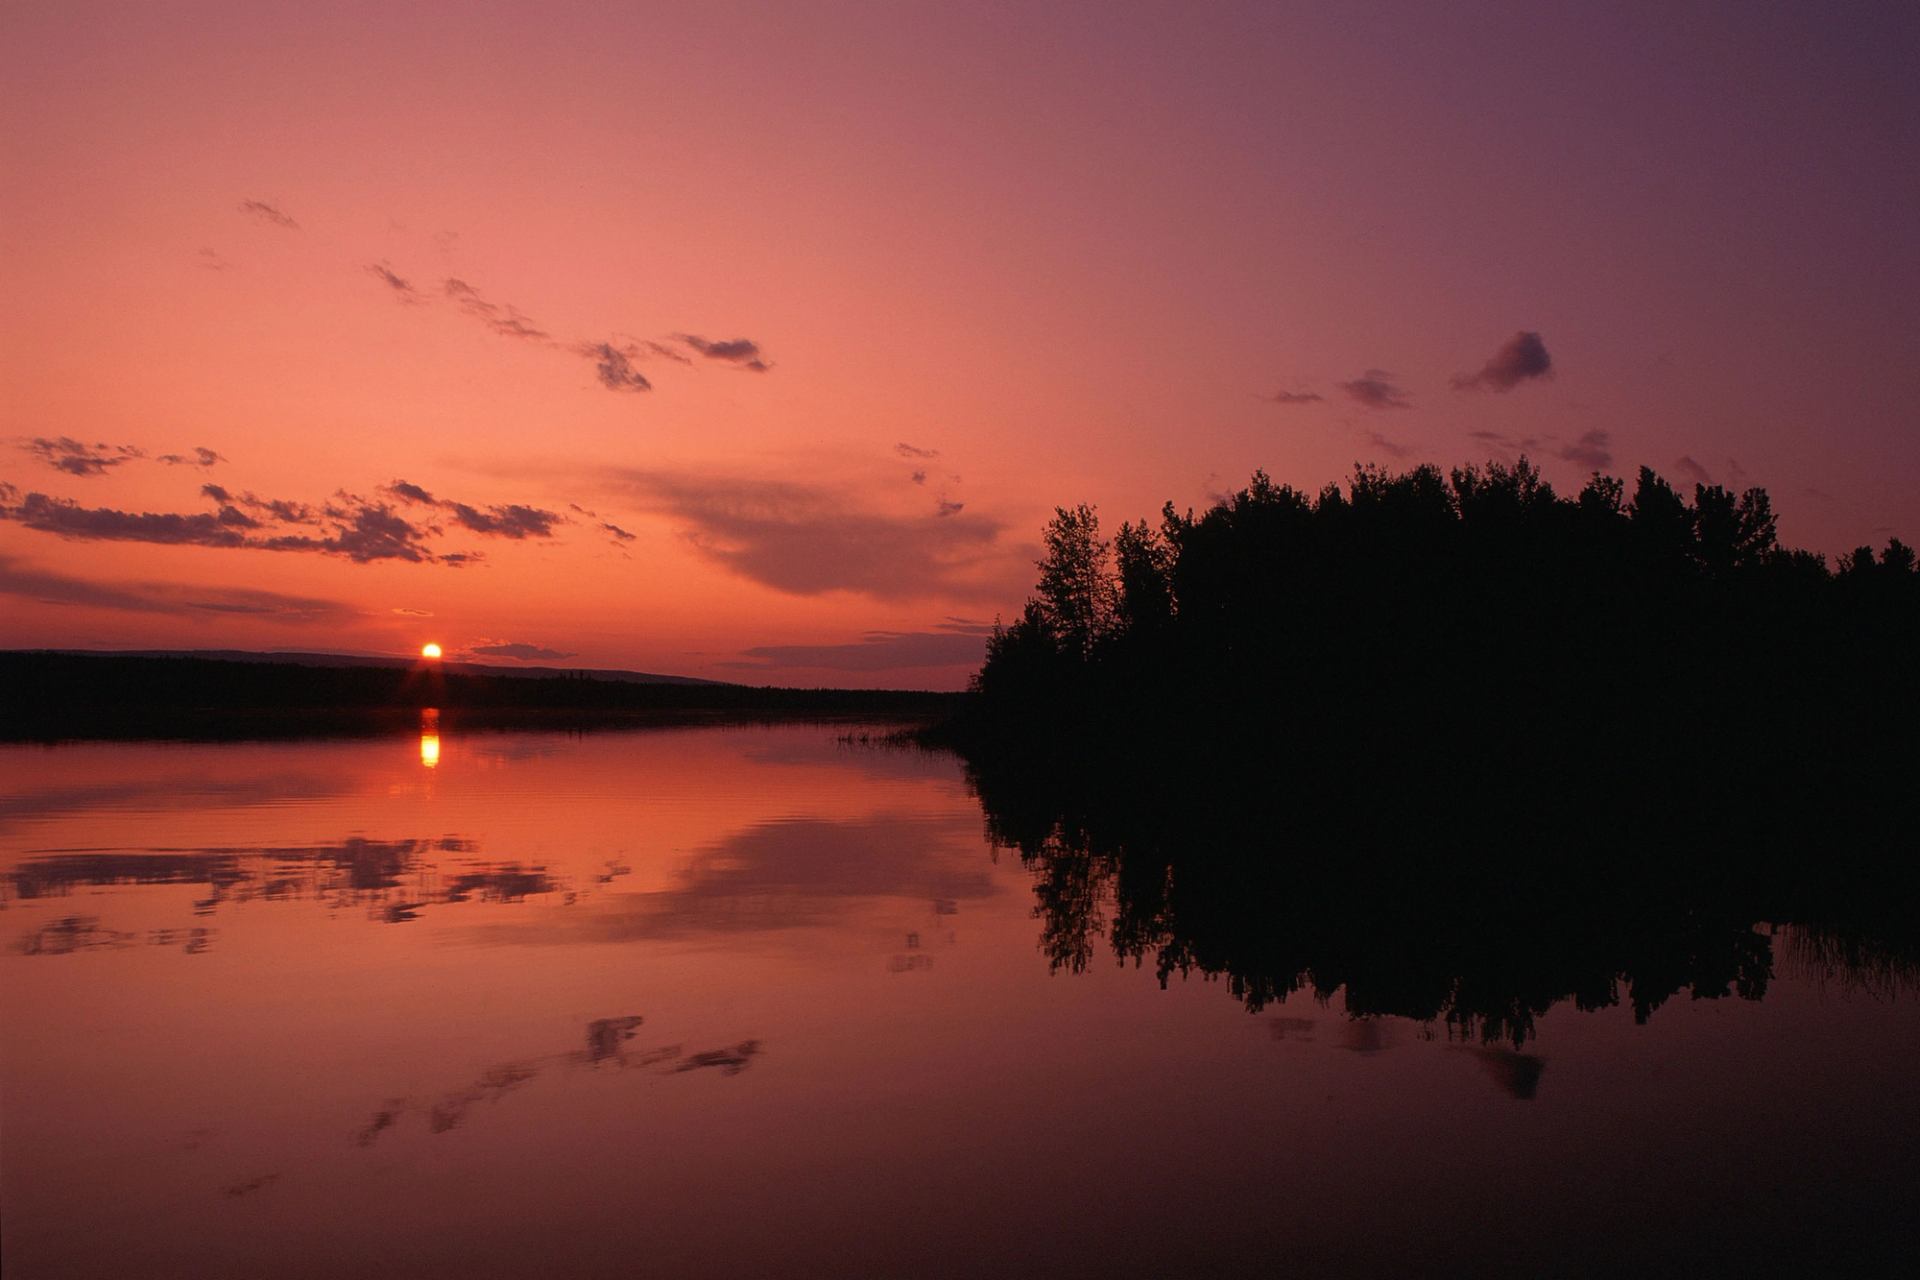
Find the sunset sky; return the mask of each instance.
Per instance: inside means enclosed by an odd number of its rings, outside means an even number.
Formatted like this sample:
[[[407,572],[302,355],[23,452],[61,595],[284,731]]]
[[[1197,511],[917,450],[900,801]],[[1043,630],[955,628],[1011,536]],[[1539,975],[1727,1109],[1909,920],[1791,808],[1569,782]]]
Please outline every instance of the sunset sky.
[[[1255,467],[1312,490],[1365,462],[1450,464],[1530,454],[1562,488],[1599,469],[1771,490],[1786,542],[1830,552],[1920,534],[1920,5],[1888,4],[826,4],[62,3],[0,13],[0,212],[7,233],[0,318],[0,647],[308,649],[403,654],[438,640],[452,657],[639,669],[763,683],[959,687],[978,660],[984,629],[1024,600],[1041,526],[1055,504],[1094,502],[1110,525],[1239,487]]]

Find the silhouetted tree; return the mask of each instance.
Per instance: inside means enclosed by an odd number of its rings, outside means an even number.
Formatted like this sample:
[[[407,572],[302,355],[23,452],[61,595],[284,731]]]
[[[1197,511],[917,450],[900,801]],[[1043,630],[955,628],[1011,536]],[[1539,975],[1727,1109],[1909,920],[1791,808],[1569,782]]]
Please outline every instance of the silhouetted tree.
[[[1047,554],[1039,561],[1038,599],[1045,619],[1063,654],[1085,662],[1106,633],[1114,612],[1110,545],[1100,537],[1098,517],[1090,506],[1082,504],[1072,509],[1058,508],[1042,535]]]

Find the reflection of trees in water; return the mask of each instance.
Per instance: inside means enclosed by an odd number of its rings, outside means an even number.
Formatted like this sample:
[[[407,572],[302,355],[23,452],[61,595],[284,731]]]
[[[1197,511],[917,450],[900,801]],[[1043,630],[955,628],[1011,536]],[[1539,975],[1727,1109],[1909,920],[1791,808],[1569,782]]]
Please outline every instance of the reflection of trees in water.
[[[1913,922],[1900,917],[1906,863],[1877,850],[1805,860],[1792,850],[1635,844],[1630,828],[1552,815],[1552,802],[1512,802],[1503,815],[1449,818],[1424,804],[1376,798],[1364,787],[1312,775],[1319,788],[1285,802],[1276,783],[1231,768],[1142,774],[1111,753],[1097,753],[1098,769],[1001,768],[988,756],[971,769],[995,844],[1016,850],[1032,873],[1041,948],[1054,970],[1083,971],[1104,954],[1153,971],[1164,986],[1175,975],[1217,980],[1255,1012],[1302,990],[1355,1016],[1396,1015],[1444,1025],[1449,1034],[1484,1042],[1526,1043],[1539,1017],[1558,1004],[1589,1011],[1624,1004],[1642,1022],[1673,997],[1761,999],[1775,975],[1780,946],[1793,969],[1880,991],[1920,985]],[[1309,1025],[1276,1024],[1276,1035],[1308,1035]]]
[[[471,855],[478,850],[474,842],[449,835],[438,839],[376,840],[356,836],[328,845],[64,853],[31,859],[0,878],[0,900],[35,901],[65,897],[81,890],[121,886],[204,885],[209,892],[193,903],[194,914],[208,917],[221,908],[256,901],[310,901],[329,909],[364,907],[374,919],[394,924],[416,920],[426,907],[476,902],[511,903],[562,890],[563,886],[544,869],[511,862],[444,868],[436,855]],[[45,925],[21,945],[26,954],[62,954],[91,947],[130,945],[133,937],[99,929],[97,918],[76,916]],[[189,952],[204,950],[213,931],[203,928],[155,930],[149,941],[181,946]]]

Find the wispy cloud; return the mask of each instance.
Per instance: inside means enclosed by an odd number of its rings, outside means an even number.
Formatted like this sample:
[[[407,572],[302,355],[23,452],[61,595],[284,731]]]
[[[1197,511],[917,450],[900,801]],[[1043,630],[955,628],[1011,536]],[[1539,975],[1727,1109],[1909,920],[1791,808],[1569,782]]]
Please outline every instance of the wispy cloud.
[[[1613,461],[1610,432],[1596,429],[1585,432],[1576,440],[1559,451],[1560,458],[1599,470],[1609,467]]]
[[[706,358],[732,364],[740,368],[757,372],[767,372],[770,368],[758,344],[746,338],[738,338],[727,340],[710,340],[699,335],[682,333],[674,336]]]
[[[378,263],[368,264],[366,268],[367,272],[387,285],[398,301],[408,304],[419,304],[425,301],[423,295],[415,288],[411,282],[397,274],[385,260]]]
[[[551,334],[537,322],[510,304],[498,304],[484,298],[475,287],[461,279],[449,277],[443,281],[442,292],[463,314],[479,321],[498,336],[540,343],[552,343]]]
[[[75,476],[86,477],[102,475],[110,469],[146,456],[143,450],[131,445],[88,444],[62,435],[54,438],[36,437],[23,441],[19,447],[53,469]]]
[[[685,366],[694,362],[685,350],[663,341],[618,338],[563,341],[555,338],[551,330],[511,304],[492,300],[466,279],[450,276],[442,278],[437,296],[461,314],[481,324],[497,336],[563,350],[590,361],[601,386],[616,392],[651,391],[653,383],[638,367],[640,361],[654,356]],[[771,368],[759,343],[745,337],[714,341],[698,334],[672,334],[672,340],[702,357],[750,371],[765,372]],[[382,282],[395,297],[404,302],[424,302],[431,299],[385,260],[367,265],[367,273]]]
[[[257,499],[250,494],[237,497],[221,486],[208,485],[202,491],[219,505],[212,513],[138,512],[90,506],[32,491],[15,501],[15,493],[0,494],[0,518],[72,541],[102,541],[336,555],[360,563],[390,560],[460,566],[479,558],[471,552],[436,553],[427,542],[439,529],[408,520],[386,503],[374,502],[343,492],[317,511],[298,504]],[[317,532],[288,532],[273,526],[306,525]]]
[[[873,631],[852,643],[824,645],[763,645],[742,650],[744,661],[721,664],[726,666],[751,669],[799,668],[803,669],[866,672],[887,670],[979,665],[984,656],[986,639],[982,634],[945,631],[909,632]]]
[[[1405,391],[1391,381],[1393,375],[1387,371],[1370,368],[1359,378],[1337,384],[1341,390],[1357,403],[1370,410],[1407,409],[1412,407]]]
[[[632,347],[616,347],[609,342],[579,344],[573,350],[595,364],[596,377],[608,390],[643,392],[653,389],[651,382],[633,366],[632,360],[639,353]]]
[[[318,522],[319,514],[306,504],[284,500],[259,498],[249,491],[236,494],[223,486],[209,483],[201,486],[200,493],[225,507],[236,507],[252,512],[268,521],[287,524],[312,524]]]
[[[203,447],[195,447],[187,454],[164,453],[154,460],[160,463],[172,466],[193,466],[203,468],[210,468],[217,464],[228,460],[224,456],[209,448]]]
[[[240,213],[256,221],[288,230],[300,230],[300,224],[291,216],[276,206],[268,202],[255,199],[249,199],[241,202],[238,206]]]
[[[622,494],[629,504],[668,516],[681,526],[684,538],[703,556],[749,579],[798,596],[845,590],[887,600],[954,595],[1001,601],[1020,590],[1027,567],[998,544],[1005,526],[993,519],[957,510],[946,516],[895,514],[868,509],[856,494],[830,486],[720,475],[631,469],[599,472],[599,480]]]
[[[153,457],[140,447],[130,444],[87,443],[65,436],[55,437],[34,437],[16,441],[19,448],[52,469],[77,477],[97,477],[129,462],[144,460],[171,466],[190,466],[209,468],[226,459],[210,448],[197,447],[186,454],[170,453]]]
[[[1510,391],[1526,382],[1551,376],[1552,360],[1538,332],[1520,331],[1500,347],[1485,363],[1477,373],[1457,375],[1451,382],[1456,389],[1483,389],[1499,392]]]
[[[213,249],[204,247],[197,251],[196,263],[202,270],[217,271],[224,271],[230,269],[231,264]]]
[[[456,523],[472,532],[515,540],[552,537],[556,526],[566,520],[558,513],[520,504],[493,505],[481,510],[464,503],[450,502],[444,505],[451,512]]]
[[[905,442],[894,445],[894,452],[902,457],[915,460],[930,460],[940,457],[940,451],[936,449],[921,448]]]
[[[194,545],[218,547],[244,546],[252,521],[231,507],[223,507],[220,513],[136,513],[107,508],[83,507],[71,500],[30,492],[15,505],[0,506],[0,519],[14,520],[26,527],[72,540],[141,542],[168,545]]]
[[[1674,470],[1691,482],[1701,485],[1711,485],[1714,479],[1707,469],[1690,455],[1683,455],[1673,462]]]
[[[596,523],[601,530],[611,535],[616,546],[622,543],[635,541],[638,536],[615,523],[603,519],[599,513],[570,501],[569,506],[572,511]]]
[[[425,543],[432,530],[409,521],[386,505],[348,497],[344,503],[330,506],[325,513],[330,523],[330,533],[320,537],[304,534],[272,536],[246,544],[274,551],[305,551],[342,556],[357,563],[394,560],[417,563],[440,562],[460,566],[472,560],[471,552],[439,557]]]
[[[574,652],[557,650],[529,643],[501,641],[472,646],[465,651],[475,656],[508,658],[520,661],[559,660],[576,656]]]
[[[31,568],[8,556],[0,555],[0,595],[38,603],[190,618],[242,614],[277,622],[304,623],[338,620],[354,616],[357,611],[340,602],[259,590],[206,587],[157,582],[96,582]]]
[[[1529,435],[1516,437],[1498,431],[1482,429],[1468,432],[1470,438],[1511,450],[1524,451],[1537,448],[1550,440],[1554,437]]]
[[[523,504],[497,504],[481,508],[462,502],[438,498],[421,486],[399,478],[384,486],[384,490],[407,504],[432,507],[447,512],[457,525],[475,533],[517,540],[553,537],[558,526],[567,522],[567,517],[559,513]]]
[[[1282,390],[1267,398],[1272,402],[1283,405],[1298,405],[1323,402],[1325,397],[1320,394],[1306,391],[1292,391]]]
[[[404,480],[397,479],[385,486],[389,492],[407,502],[422,505],[438,505],[438,501],[431,493],[420,486]]]
[[[1369,444],[1374,448],[1390,456],[1403,459],[1411,456],[1415,451],[1411,446],[1391,439],[1376,431],[1367,432]]]

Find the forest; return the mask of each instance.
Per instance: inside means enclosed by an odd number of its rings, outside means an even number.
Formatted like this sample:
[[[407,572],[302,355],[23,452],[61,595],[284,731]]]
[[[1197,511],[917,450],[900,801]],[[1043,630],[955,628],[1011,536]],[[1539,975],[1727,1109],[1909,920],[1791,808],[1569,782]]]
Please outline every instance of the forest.
[[[1624,481],[1596,473],[1576,495],[1562,497],[1524,457],[1515,465],[1356,469],[1348,485],[1309,495],[1256,472],[1250,484],[1198,516],[1165,506],[1158,526],[1127,521],[1107,540],[1092,507],[1060,508],[1047,528],[1037,587],[1018,620],[997,629],[975,684],[986,722],[1097,718],[1117,708],[1130,718],[1170,704],[1187,712],[1228,702],[1261,707],[1327,693],[1359,703],[1434,698],[1454,715],[1512,714],[1519,699],[1576,696],[1588,707],[1603,697],[1766,695],[1783,691],[1743,682],[1879,684],[1875,694],[1911,693],[1920,586],[1914,551],[1895,537],[1878,553],[1864,545],[1837,560],[1780,545],[1768,492],[1697,485],[1690,499],[1645,467],[1629,496]]]
[[[1107,540],[1091,507],[1060,508],[1047,528],[1037,587],[1018,620],[995,630],[967,712],[935,736],[960,750],[995,843],[1033,868],[1044,951],[1063,968],[1090,964],[1102,932],[1121,961],[1220,977],[1253,1009],[1296,988],[1343,992],[1348,1011],[1439,1018],[1488,1037],[1524,1040],[1535,1016],[1560,999],[1591,1008],[1627,998],[1642,1017],[1669,996],[1758,995],[1774,967],[1773,929],[1801,959],[1862,982],[1911,986],[1920,970],[1914,921],[1920,571],[1902,541],[1827,558],[1781,546],[1768,493],[1697,486],[1690,498],[1645,468],[1633,488],[1601,474],[1563,497],[1526,461],[1452,470],[1358,468],[1347,486],[1308,496],[1262,474],[1200,515],[1165,508],[1158,527],[1128,521]]]

